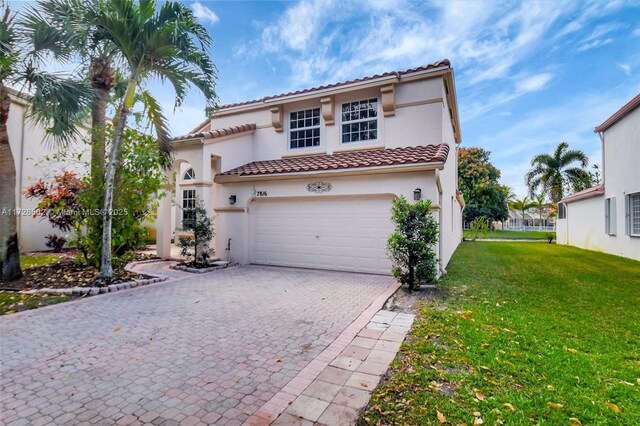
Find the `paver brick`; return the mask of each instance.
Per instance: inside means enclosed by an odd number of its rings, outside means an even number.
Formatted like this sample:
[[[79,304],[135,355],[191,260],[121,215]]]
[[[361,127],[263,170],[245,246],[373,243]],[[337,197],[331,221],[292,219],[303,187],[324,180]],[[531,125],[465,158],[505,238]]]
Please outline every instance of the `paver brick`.
[[[329,402],[303,395],[301,395],[293,402],[285,412],[294,416],[298,416],[310,421],[317,421],[320,416],[329,405]]]
[[[335,425],[344,425],[355,424],[358,417],[358,412],[351,408],[335,404],[331,404],[325,411],[321,416],[318,421],[319,424],[328,426]]]
[[[0,318],[0,342],[3,355],[0,411],[28,420],[33,415],[50,416],[54,423],[114,424],[118,421],[126,423],[134,417],[141,423],[168,424],[192,421],[191,415],[206,424],[220,423],[222,414],[236,408],[237,416],[225,423],[241,423],[265,404],[317,357],[380,295],[395,283],[391,277],[273,267],[245,266],[203,274],[191,274],[166,269],[167,263],[140,264],[138,271],[170,275],[174,280],[129,291],[121,291]],[[333,384],[343,385],[353,372],[331,367],[319,374]],[[362,338],[378,338],[385,330],[362,330]],[[349,362],[343,367],[355,370],[361,361]],[[404,326],[406,318],[398,316],[397,326]],[[321,369],[309,371],[311,381]]]

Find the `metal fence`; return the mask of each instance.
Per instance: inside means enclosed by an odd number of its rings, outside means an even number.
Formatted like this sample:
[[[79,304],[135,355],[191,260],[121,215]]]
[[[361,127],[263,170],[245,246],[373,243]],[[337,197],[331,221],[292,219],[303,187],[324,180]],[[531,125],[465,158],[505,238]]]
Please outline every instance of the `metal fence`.
[[[551,232],[555,232],[555,226],[544,226],[536,225],[532,226],[512,225],[505,225],[502,230],[517,231],[538,231]]]

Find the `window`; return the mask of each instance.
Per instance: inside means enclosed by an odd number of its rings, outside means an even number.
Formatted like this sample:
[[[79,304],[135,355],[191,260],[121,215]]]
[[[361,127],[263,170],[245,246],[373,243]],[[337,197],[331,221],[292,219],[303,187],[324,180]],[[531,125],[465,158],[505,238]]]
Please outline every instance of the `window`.
[[[640,237],[640,192],[627,195],[627,230],[628,235],[632,236],[636,236]]]
[[[566,219],[567,215],[567,213],[566,204],[562,203],[559,203],[558,206],[558,219]]]
[[[193,224],[194,220],[195,222],[196,214],[194,209],[196,206],[196,189],[188,189],[183,191],[182,203],[183,215],[182,222],[184,228],[188,224]]]
[[[353,102],[342,104],[342,143],[377,140],[378,123],[377,119],[378,109],[378,99],[370,99],[366,100]]]
[[[609,235],[616,235],[616,202],[615,197],[605,199],[605,233]]]
[[[290,148],[293,149],[320,146],[320,108],[312,109],[290,113]]]
[[[194,168],[189,168],[185,173],[183,177],[183,180],[194,180],[195,178],[195,173],[193,169]]]

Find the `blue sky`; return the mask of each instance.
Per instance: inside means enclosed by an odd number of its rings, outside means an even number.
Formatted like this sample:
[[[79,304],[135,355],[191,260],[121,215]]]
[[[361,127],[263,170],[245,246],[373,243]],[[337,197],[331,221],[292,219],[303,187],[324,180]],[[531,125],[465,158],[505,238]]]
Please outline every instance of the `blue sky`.
[[[533,155],[551,151],[560,141],[568,141],[571,147],[586,151],[594,161],[599,162],[599,140],[592,129],[640,91],[640,2],[607,0],[521,2],[487,1],[405,1],[385,0],[369,2],[337,0],[269,1],[201,1],[187,3],[210,31],[215,41],[211,53],[219,71],[217,92],[223,104],[394,70],[403,70],[446,58],[450,59],[455,71],[463,141],[463,146],[481,146],[491,151],[494,164],[502,170],[502,182],[513,187],[520,196],[526,194],[523,178]],[[196,93],[191,93],[185,106],[174,114],[171,89],[157,85],[154,89],[171,118],[171,130],[175,135],[187,133],[204,119],[205,100]]]

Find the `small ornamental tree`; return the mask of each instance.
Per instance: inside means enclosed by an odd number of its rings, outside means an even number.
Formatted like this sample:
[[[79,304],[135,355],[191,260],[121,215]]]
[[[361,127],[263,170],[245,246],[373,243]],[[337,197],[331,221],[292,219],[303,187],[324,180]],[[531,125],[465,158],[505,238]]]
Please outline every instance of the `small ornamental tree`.
[[[433,282],[437,275],[437,258],[434,247],[438,240],[438,224],[430,212],[431,200],[421,200],[413,204],[408,202],[403,196],[394,201],[392,209],[392,220],[395,224],[395,229],[387,242],[387,250],[393,264],[392,273],[402,284],[406,284],[410,291],[417,290],[422,282]]]
[[[193,212],[193,220],[186,220],[183,224],[182,231],[191,233],[193,235],[188,237],[184,236],[179,238],[178,244],[181,249],[181,255],[189,259],[193,259],[192,264],[195,267],[207,267],[210,263],[210,243],[215,234],[211,218],[209,217],[202,201],[197,201],[195,208],[183,209],[183,212]]]

